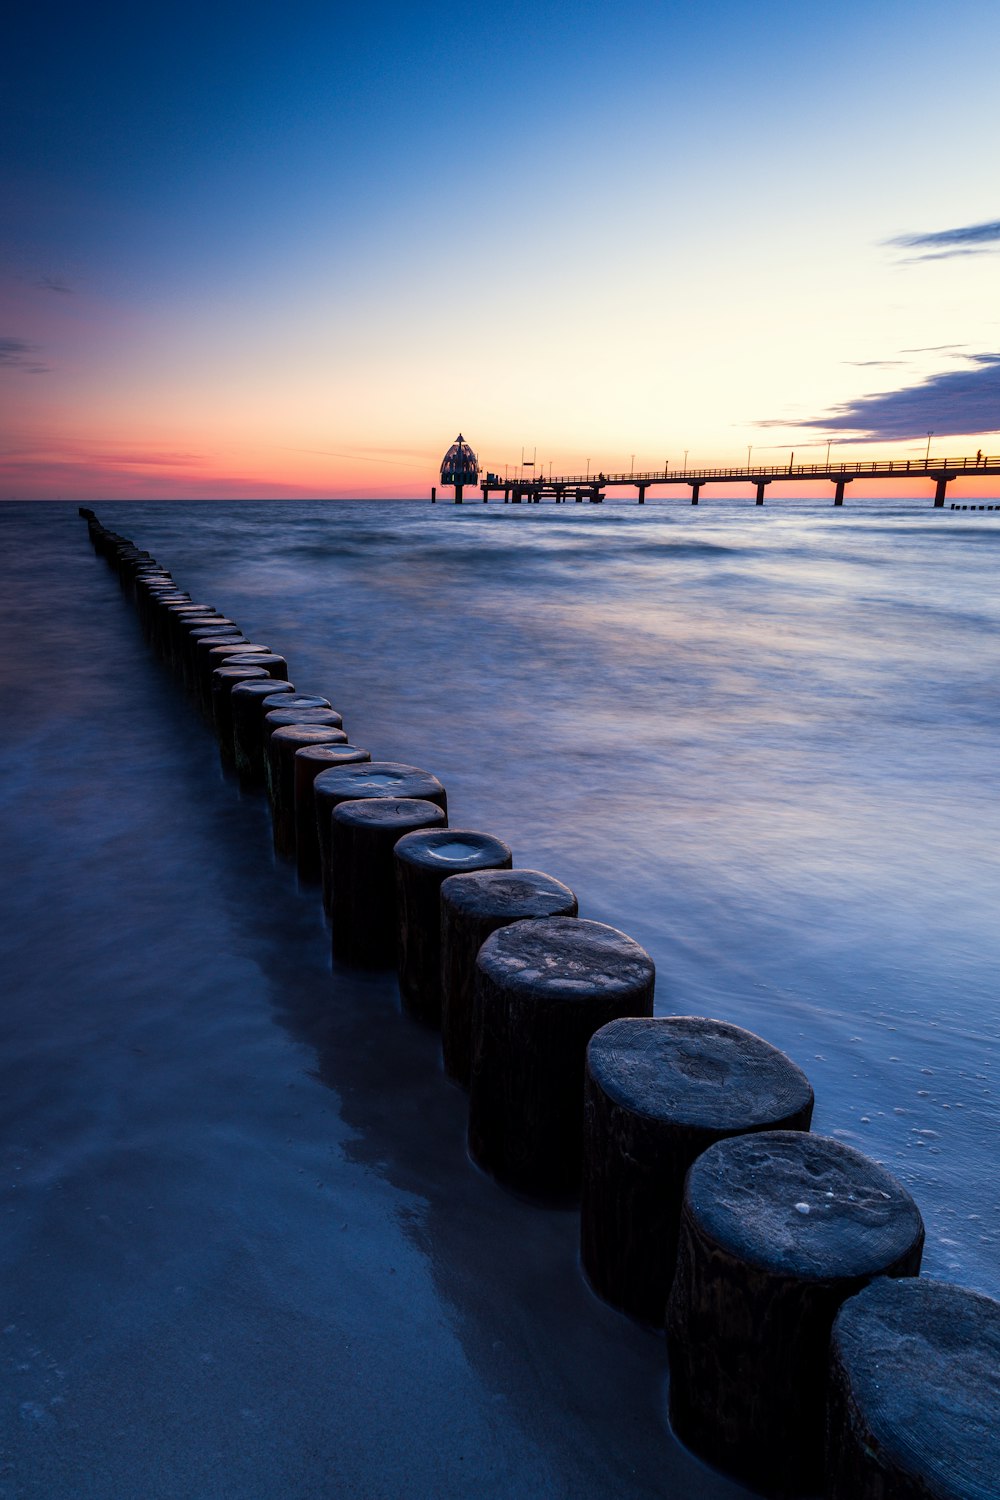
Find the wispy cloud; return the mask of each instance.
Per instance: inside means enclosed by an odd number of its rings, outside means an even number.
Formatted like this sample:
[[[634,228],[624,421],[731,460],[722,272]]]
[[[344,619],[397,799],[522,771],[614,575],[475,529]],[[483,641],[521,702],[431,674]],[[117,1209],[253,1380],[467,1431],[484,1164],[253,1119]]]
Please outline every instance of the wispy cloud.
[[[979,224],[929,232],[911,233],[895,237],[883,242],[888,247],[924,253],[905,257],[910,261],[934,260],[1000,251],[1000,219]]]
[[[859,397],[834,409],[828,415],[802,421],[772,419],[760,422],[758,426],[795,426],[856,434],[846,441],[892,441],[919,438],[930,430],[938,436],[983,434],[1000,431],[1000,352],[966,356],[972,368],[937,374],[902,389]]]
[[[321,456],[329,456],[364,462],[406,467],[412,471],[413,463],[400,460],[381,457],[374,457],[368,455],[411,451],[404,449],[364,449],[348,451],[315,449],[282,445],[283,451],[305,453]],[[426,460],[426,454],[420,453],[415,456]]]
[[[25,497],[89,499],[94,498],[305,498],[315,493],[300,485],[216,469],[208,459],[202,468],[194,462],[196,455],[133,449],[121,451],[109,446],[65,444],[57,439],[43,446],[0,450],[0,499]]]
[[[12,368],[28,374],[43,374],[49,368],[36,359],[37,350],[35,346],[20,338],[8,336],[0,336],[0,367]]]
[[[844,361],[843,363],[849,366],[859,368],[886,368],[903,365],[908,362],[900,360],[865,360],[863,361]]]
[[[60,294],[72,295],[73,289],[64,283],[46,274],[44,274],[38,278],[34,284],[41,289]]]
[[[97,464],[128,468],[134,467],[151,468],[183,468],[204,466],[209,462],[203,454],[158,450],[126,449],[92,453],[92,461]]]

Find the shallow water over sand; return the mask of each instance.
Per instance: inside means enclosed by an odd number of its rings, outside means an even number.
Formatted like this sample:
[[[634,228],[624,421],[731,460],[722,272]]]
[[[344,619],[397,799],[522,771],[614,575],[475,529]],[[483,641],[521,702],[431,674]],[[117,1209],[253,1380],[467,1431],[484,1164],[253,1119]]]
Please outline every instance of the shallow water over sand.
[[[3,1018],[4,1393],[0,1496],[440,1496],[739,1495],[676,1448],[663,1423],[662,1342],[601,1307],[578,1281],[573,1216],[523,1206],[485,1181],[463,1157],[463,1097],[443,1080],[435,1038],[400,1017],[391,979],[332,976],[318,898],[272,859],[266,810],[221,776],[211,735],[149,654],[112,573],[92,553],[74,506],[0,510],[10,689],[3,750],[5,1008]],[[575,888],[582,915],[613,923],[646,945],[658,965],[657,1009],[735,1020],[789,1051],[815,1084],[815,1126],[879,1158],[913,1191],[928,1223],[924,1270],[998,1295],[995,1073],[999,813],[996,785],[1000,517],[940,514],[918,505],[782,503],[758,511],[744,501],[685,506],[529,508],[384,504],[100,504],[100,518],[151,551],[189,591],[286,656],[296,690],[327,695],[372,758],[420,765],[445,782],[453,827],[494,833],[513,847],[515,864],[544,870]]]

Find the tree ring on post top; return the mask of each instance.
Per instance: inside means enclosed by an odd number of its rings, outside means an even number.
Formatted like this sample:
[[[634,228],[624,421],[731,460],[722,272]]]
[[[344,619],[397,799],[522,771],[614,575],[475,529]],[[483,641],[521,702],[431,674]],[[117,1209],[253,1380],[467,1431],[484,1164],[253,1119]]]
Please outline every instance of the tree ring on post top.
[[[261,735],[262,705],[274,696],[294,697],[294,685],[286,681],[269,678],[235,685],[230,696],[233,725],[233,755],[237,771],[245,785],[260,786],[264,780],[265,768]]]
[[[276,697],[274,703],[266,703],[261,707],[264,716],[273,709],[284,708],[309,709],[317,708],[331,710],[331,704],[329,700],[319,695],[303,693],[296,693],[288,698]]]

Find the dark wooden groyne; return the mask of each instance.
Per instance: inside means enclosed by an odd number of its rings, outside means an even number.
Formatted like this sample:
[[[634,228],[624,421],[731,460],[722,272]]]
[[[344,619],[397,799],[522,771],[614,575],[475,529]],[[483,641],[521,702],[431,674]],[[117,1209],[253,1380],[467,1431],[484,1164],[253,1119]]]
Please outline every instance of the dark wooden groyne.
[[[952,1285],[918,1278],[925,1230],[914,1199],[881,1166],[836,1140],[811,1134],[812,1088],[794,1063],[760,1037],[711,1017],[653,1016],[654,966],[648,954],[626,934],[579,914],[574,893],[549,875],[517,868],[510,848],[492,833],[455,826],[445,787],[428,770],[378,759],[351,740],[338,711],[313,685],[297,684],[275,644],[248,640],[231,617],[191,598],[155,558],[81,507],[95,551],[114,569],[152,647],[215,730],[221,756],[246,789],[270,798],[276,850],[326,893],[334,963],[398,969],[403,1010],[422,1026],[443,1024],[446,1071],[469,1091],[471,1157],[507,1189],[542,1204],[582,1202],[581,1267],[595,1293],[624,1313],[665,1332],[670,1371],[670,1414],[676,1435],[702,1458],[774,1497],[824,1492],[832,1500],[994,1500],[1000,1456],[1000,1304]]]

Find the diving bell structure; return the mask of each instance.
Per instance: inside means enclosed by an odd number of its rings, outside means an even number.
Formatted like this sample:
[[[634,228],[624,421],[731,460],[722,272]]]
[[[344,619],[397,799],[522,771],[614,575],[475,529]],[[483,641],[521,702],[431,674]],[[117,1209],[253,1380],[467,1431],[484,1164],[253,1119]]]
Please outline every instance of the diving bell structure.
[[[462,503],[463,489],[466,485],[475,485],[478,480],[479,471],[478,460],[471,448],[460,433],[455,441],[448,449],[442,462],[440,471],[442,484],[455,486],[455,503]]]

